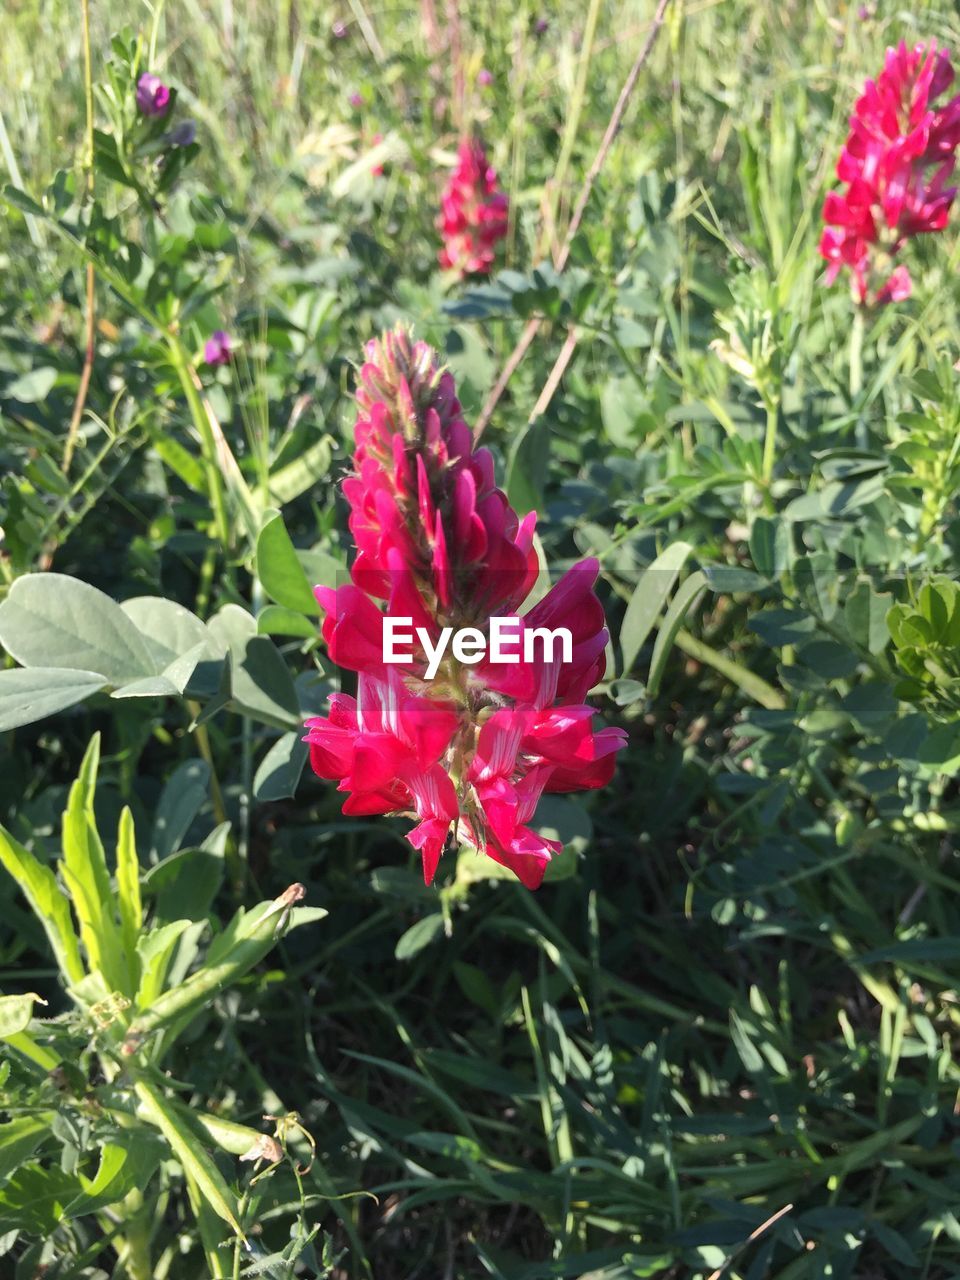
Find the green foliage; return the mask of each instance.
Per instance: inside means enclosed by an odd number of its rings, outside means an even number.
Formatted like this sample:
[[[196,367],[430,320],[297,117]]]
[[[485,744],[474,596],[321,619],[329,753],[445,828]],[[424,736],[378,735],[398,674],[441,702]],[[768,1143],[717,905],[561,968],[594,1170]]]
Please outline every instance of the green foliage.
[[[41,1236],[79,1266],[84,1233],[76,1234],[68,1224],[108,1210],[128,1222],[127,1240],[114,1245],[134,1276],[151,1274],[150,1232],[143,1229],[166,1191],[154,1178],[163,1160],[175,1159],[200,1214],[204,1205],[226,1223],[238,1241],[245,1242],[242,1201],[207,1149],[223,1135],[173,1096],[160,1069],[175,1039],[207,1016],[212,999],[238,982],[266,956],[286,929],[322,918],[326,911],[295,906],[305,893],[299,884],[249,913],[241,908],[201,956],[198,939],[206,921],[166,919],[158,909],[145,924],[134,823],[128,807],[120,812],[115,868],[111,874],[93,810],[101,743],[93,737],[70,793],[62,822],[62,858],[57,867],[65,894],[50,869],[0,827],[0,857],[45,929],[74,1010],[47,1025],[32,1016],[36,994],[0,997],[0,1037],[13,1051],[13,1087],[8,1096],[9,1120],[2,1137],[3,1183],[0,1187],[0,1221],[5,1232]],[[226,1148],[242,1156],[262,1141],[259,1131],[234,1124],[225,1137]],[[208,1249],[208,1259],[219,1268],[229,1250]],[[61,1169],[45,1162],[60,1147]],[[99,1083],[87,1077],[94,1061]],[[162,875],[164,862],[157,863],[153,876]],[[93,1162],[93,1177],[82,1171]]]
[[[924,704],[937,718],[952,724],[960,718],[960,589],[954,581],[945,579],[926,584],[918,593],[915,602],[894,605],[885,618],[894,644],[896,662],[907,678],[897,687],[903,699]]]

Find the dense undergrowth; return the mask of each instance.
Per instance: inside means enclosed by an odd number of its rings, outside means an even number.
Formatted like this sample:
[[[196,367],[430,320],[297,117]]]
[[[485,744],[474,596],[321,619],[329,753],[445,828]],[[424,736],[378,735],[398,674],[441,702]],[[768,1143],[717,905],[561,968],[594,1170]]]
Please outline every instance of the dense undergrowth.
[[[78,5],[8,5],[0,54],[0,161],[5,172],[0,309],[0,726],[0,857],[0,1058],[0,1276],[184,1278],[215,1276],[688,1278],[950,1277],[960,1274],[957,1038],[960,606],[955,577],[960,436],[955,223],[909,243],[911,296],[864,308],[824,275],[821,210],[857,95],[898,40],[956,42],[960,29],[948,6],[671,2],[596,181],[584,186],[628,72],[654,28],[649,4],[328,6],[322,3],[90,5],[90,105]],[[518,512],[537,511],[540,546],[551,570],[593,554],[612,644],[593,705],[630,738],[605,789],[547,798],[535,821],[566,847],[535,894],[476,853],[448,851],[430,888],[395,818],[343,816],[337,790],[305,769],[300,725],[346,677],[328,659],[310,586],[340,581],[353,552],[339,484],[351,464],[356,376],[367,341],[402,321],[438,350]],[[510,208],[489,279],[440,270],[437,214],[460,140],[482,134]],[[137,110],[136,82],[147,71],[174,90],[162,115]],[[488,415],[490,393],[525,333],[531,340]]]

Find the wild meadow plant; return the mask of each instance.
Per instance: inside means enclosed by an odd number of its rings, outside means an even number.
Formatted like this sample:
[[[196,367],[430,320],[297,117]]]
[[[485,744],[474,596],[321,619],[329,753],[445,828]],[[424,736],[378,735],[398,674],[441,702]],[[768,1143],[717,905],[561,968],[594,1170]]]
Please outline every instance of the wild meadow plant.
[[[947,186],[956,164],[956,151],[960,141],[960,94],[936,106],[955,76],[947,50],[920,44],[911,49],[902,41],[896,50],[888,49],[883,71],[876,79],[868,81],[851,118],[851,130],[837,165],[837,177],[848,186],[844,194],[829,192],[824,205],[825,228],[819,250],[828,263],[827,280],[831,282],[845,265],[851,270],[853,292],[857,301],[878,304],[907,298],[912,290],[909,272],[905,265],[892,265],[908,240],[916,235],[944,229],[957,188]]]
[[[958,298],[953,203],[960,97],[950,95],[957,20],[934,6],[625,5],[324,7],[169,3],[138,33],[118,5],[14,7],[4,26],[0,153],[6,173],[0,308],[0,731],[0,1276],[77,1280],[245,1277],[749,1280],[953,1276],[960,1265],[956,1156],[960,686]]]
[[[535,664],[513,656],[498,662],[488,654],[476,667],[449,657],[436,674],[424,665],[424,647],[445,629],[470,627],[482,642],[493,616],[517,615],[540,574],[534,542],[534,512],[520,520],[494,482],[491,452],[475,448],[449,373],[441,371],[435,352],[400,329],[371,344],[359,378],[354,474],[343,483],[357,550],[351,585],[317,589],[328,652],[335,662],[359,673],[357,698],[334,694],[330,716],[307,721],[312,769],[350,793],[343,812],[361,814],[415,811],[419,822],[407,838],[422,854],[425,883],[431,884],[450,833],[512,870],[527,887],[538,888],[551,857],[562,852],[562,843],[540,836],[528,826],[543,793],[598,788],[612,779],[616,752],[626,744],[623,729],[593,729],[594,710],[583,701],[603,674],[608,633],[593,586],[600,566],[592,559],[575,566],[516,622],[518,645],[525,631],[564,626],[572,640],[566,656],[552,653]],[[421,640],[402,665],[385,662],[384,616],[424,624]],[[370,597],[386,601],[384,615]]]

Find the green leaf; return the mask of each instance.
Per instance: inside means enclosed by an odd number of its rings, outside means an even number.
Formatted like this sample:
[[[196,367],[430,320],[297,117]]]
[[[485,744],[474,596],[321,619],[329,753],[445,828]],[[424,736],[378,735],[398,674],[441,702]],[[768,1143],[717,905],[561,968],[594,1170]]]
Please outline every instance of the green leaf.
[[[38,403],[45,400],[57,380],[58,372],[56,368],[48,366],[40,366],[22,374],[4,387],[4,397],[26,403]]]
[[[310,908],[290,908],[304,893],[301,885],[293,885],[275,900],[263,902],[249,911],[239,910],[224,931],[215,938],[208,951],[204,964],[177,986],[166,991],[137,1018],[131,1030],[131,1035],[142,1037],[171,1024],[193,1016],[208,1005],[213,996],[241,978],[268,954],[285,928],[293,928],[326,917],[326,910]]]
[[[796,610],[780,608],[770,608],[753,615],[748,620],[747,626],[773,648],[777,648],[801,642],[812,634],[816,628],[815,620],[809,615]]]
[[[315,615],[320,611],[310,585],[279,512],[267,512],[256,543],[256,574],[270,598],[278,604],[302,614]]]
[[[652,698],[657,695],[664,672],[667,658],[677,634],[687,615],[708,585],[706,576],[698,570],[684,581],[668,608],[658,632],[654,646],[647,683],[648,694]]]
[[[280,506],[291,502],[311,487],[322,482],[328,474],[333,454],[333,440],[328,436],[324,436],[309,448],[297,459],[271,475],[269,483],[270,498]]]
[[[339,585],[347,580],[347,571],[345,565],[325,551],[309,550],[297,550],[297,556],[311,586],[320,585],[334,587]],[[314,612],[319,608],[314,597]]]
[[[6,185],[3,190],[3,199],[9,204],[26,214],[36,217],[44,218],[47,216],[44,208],[24,191],[11,185]]]
[[[68,983],[74,984],[82,981],[85,973],[67,899],[63,894],[52,870],[41,863],[12,837],[4,828],[0,826],[0,862],[14,878],[27,898],[33,911],[44,928],[62,974]]]
[[[95,1213],[122,1200],[134,1189],[144,1191],[167,1150],[166,1145],[159,1135],[141,1127],[132,1132],[117,1133],[101,1147],[99,1165],[93,1178],[86,1177],[82,1172],[78,1174],[84,1193],[66,1207],[67,1216],[73,1217]]]
[[[144,1078],[134,1082],[134,1089],[140,1101],[142,1113],[147,1120],[158,1128],[168,1142],[172,1152],[209,1206],[241,1239],[246,1240],[237,1218],[235,1200],[215,1164],[194,1131],[187,1116],[172,1098],[167,1098],[157,1086]]]
[[[85,754],[77,780],[72,784],[63,818],[61,872],[70,892],[91,970],[101,972],[109,988],[132,996],[134,989],[115,916],[117,910],[103,848],[93,817],[93,802],[99,758],[99,735],[94,735]]]
[[[298,697],[290,672],[276,647],[268,637],[256,636],[247,641],[242,651],[234,651],[231,660],[231,697],[238,711],[260,722],[285,729],[300,728],[301,720]]]
[[[84,700],[105,687],[108,683],[104,676],[92,671],[55,667],[37,667],[32,669],[20,668],[0,671],[0,731],[10,730],[51,716]]]
[[[163,991],[171,959],[181,937],[190,927],[200,931],[205,927],[205,922],[193,922],[188,919],[181,919],[153,929],[138,938],[137,951],[140,960],[141,976],[136,996],[136,1007],[141,1010],[149,1009]]]
[[[242,651],[246,641],[257,634],[257,626],[255,618],[246,610],[236,604],[227,604],[207,622],[207,629],[224,653],[234,650]]]
[[[861,581],[846,599],[844,606],[844,622],[855,643],[872,654],[879,654],[886,646],[890,639],[886,621],[887,613],[893,598],[890,593],[879,593],[874,591],[870,583]]]
[[[763,1073],[764,1065],[763,1057],[749,1036],[747,1025],[733,1008],[729,1012],[731,1040],[746,1070],[752,1074]]]
[[[530,826],[545,838],[560,841],[564,846],[562,854],[551,859],[545,871],[544,882],[554,882],[574,876],[577,871],[579,859],[589,846],[593,833],[592,822],[587,811],[577,799],[556,795],[543,795]]]
[[[149,858],[151,862],[160,862],[178,849],[190,826],[208,799],[211,767],[202,759],[186,760],[172,772],[165,784],[156,808],[150,841]]]
[[[259,803],[293,797],[309,752],[306,744],[302,740],[300,731],[285,734],[274,743],[261,762],[254,777],[253,792],[255,798]]]
[[[182,850],[170,856],[149,870],[143,878],[143,888],[155,898],[154,919],[158,921],[168,921],[186,918],[193,920],[204,920],[224,878],[224,856],[230,825],[224,822],[207,837],[200,848]]]
[[[758,573],[767,578],[773,578],[788,569],[790,564],[791,538],[789,525],[781,519],[758,516],[754,521],[750,534],[749,545],[752,560]]]
[[[117,897],[120,916],[123,946],[130,971],[131,985],[135,990],[139,983],[139,969],[136,962],[138,941],[143,922],[143,915],[140,888],[140,866],[137,851],[133,816],[129,807],[124,806],[119,819],[116,856],[117,860]]]
[[[50,1136],[52,1115],[47,1114],[36,1116],[22,1116],[0,1125],[0,1184],[22,1164],[30,1158],[44,1139]]]
[[[257,616],[257,626],[258,634],[267,635],[280,635],[312,640],[318,636],[318,624],[302,613],[276,605],[266,605]]]
[[[170,469],[179,477],[188,488],[198,494],[206,495],[206,482],[202,462],[195,455],[191,453],[173,437],[167,434],[165,429],[158,429],[152,436],[153,448]]]
[[[404,932],[398,940],[395,949],[395,958],[400,961],[409,960],[427,946],[443,931],[444,922],[442,913],[437,912],[424,917]]]
[[[633,378],[612,378],[605,384],[600,397],[601,415],[605,432],[613,444],[621,448],[629,448],[656,428],[657,422],[650,408],[650,403]]]
[[[82,1192],[82,1186],[76,1177],[66,1174],[57,1166],[46,1169],[37,1164],[26,1164],[17,1169],[0,1191],[0,1231],[18,1230],[50,1240],[65,1215],[66,1206]]]
[[[214,650],[207,628],[201,620],[188,610],[174,601],[152,596],[140,596],[127,599],[119,606],[123,613],[133,622],[150,654],[157,672],[161,672],[171,664],[200,647],[209,649],[212,657]]]
[[[619,640],[621,652],[622,675],[628,675],[669,596],[686,561],[693,549],[689,543],[678,541],[665,548],[647,568],[642,575],[628,604],[621,627]]]
[[[36,993],[30,992],[16,995],[0,996],[0,1039],[8,1039],[27,1029],[33,1015],[33,1007],[36,1002],[46,1005],[46,1001]]]
[[[53,667],[81,671],[88,679],[94,671],[114,686],[144,676],[159,674],[142,635],[116,602],[96,588],[69,576],[53,573],[28,574],[14,581],[7,598],[0,606],[0,642],[24,668]]]
[[[494,880],[501,880],[516,883],[518,878],[513,871],[470,846],[462,846],[458,853],[456,867],[456,881],[457,885]]]
[[[526,425],[514,442],[508,458],[506,477],[506,490],[510,503],[519,514],[523,515],[543,506],[543,483],[548,471],[550,438],[547,424],[541,420]]]
[[[492,984],[484,971],[477,966],[465,962],[455,961],[453,967],[454,976],[465,995],[492,1018],[498,1018],[500,1011],[500,1003]]]

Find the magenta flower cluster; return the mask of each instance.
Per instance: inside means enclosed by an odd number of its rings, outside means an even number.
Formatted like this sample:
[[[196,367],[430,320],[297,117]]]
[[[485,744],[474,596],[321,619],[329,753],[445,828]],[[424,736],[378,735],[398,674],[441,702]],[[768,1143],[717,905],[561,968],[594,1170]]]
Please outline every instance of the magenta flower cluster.
[[[846,190],[827,194],[823,211],[825,225],[819,250],[828,263],[827,280],[831,283],[844,267],[850,270],[853,295],[861,303],[881,304],[906,298],[913,288],[907,267],[896,259],[912,236],[944,229],[957,188],[950,184],[960,143],[960,94],[934,106],[955,79],[948,53],[932,42],[909,49],[903,41],[896,49],[887,49],[884,68],[876,80],[868,80],[851,117],[849,134],[837,166],[837,175]]]
[[[514,872],[525,885],[536,889],[560,844],[537,833],[530,824],[542,794],[597,788],[609,782],[626,735],[617,728],[597,728],[586,695],[603,674],[608,635],[594,586],[600,566],[590,558],[573,567],[526,613],[520,612],[539,575],[534,540],[535,513],[519,517],[495,482],[492,454],[475,444],[448,372],[443,371],[432,348],[397,329],[371,345],[359,379],[354,472],[342,485],[357,551],[349,585],[315,588],[325,616],[322,629],[331,660],[358,673],[357,696],[333,695],[328,715],[307,721],[312,766],[319,776],[339,781],[346,815],[410,814],[416,822],[407,838],[422,854],[424,878],[430,884],[448,839],[465,842]],[[571,652],[536,662],[487,656],[469,666],[450,653],[430,680],[425,645],[413,644],[408,661],[387,662],[384,620],[409,617],[434,647],[445,628],[489,632],[492,617],[509,618],[519,637],[541,629],[567,629]]]

